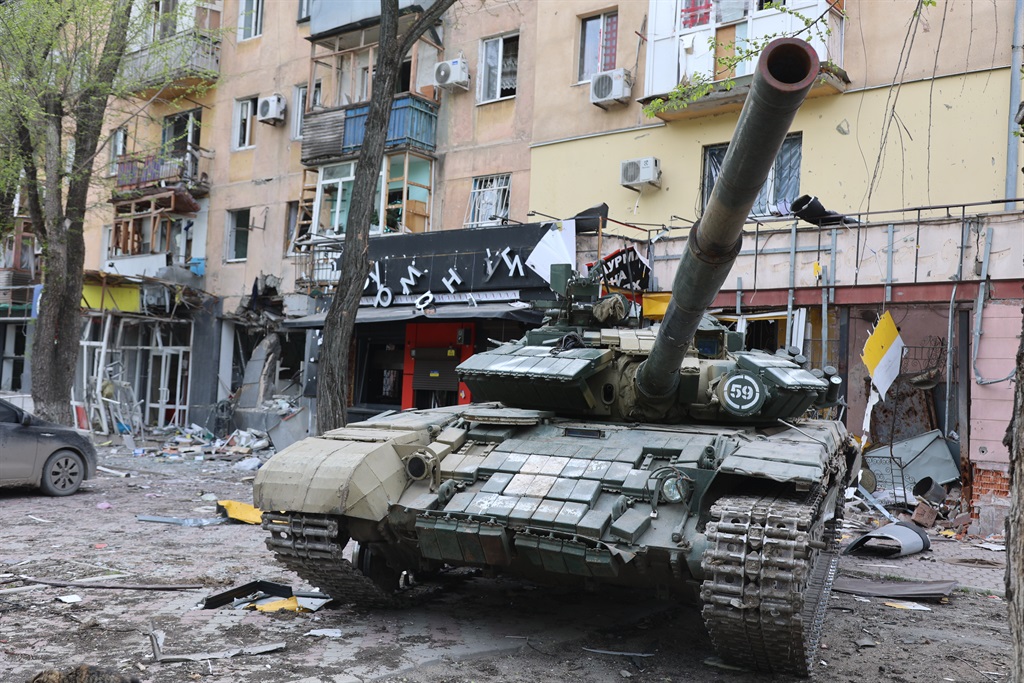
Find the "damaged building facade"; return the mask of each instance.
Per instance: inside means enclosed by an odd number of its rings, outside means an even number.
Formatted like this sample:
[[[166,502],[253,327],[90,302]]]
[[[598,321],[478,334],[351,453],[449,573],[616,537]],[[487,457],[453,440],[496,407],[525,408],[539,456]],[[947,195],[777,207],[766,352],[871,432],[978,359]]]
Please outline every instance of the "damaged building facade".
[[[1024,255],[1021,244],[1022,186],[1014,115],[1020,100],[1019,71],[1011,65],[1014,4],[943,0],[913,16],[911,7],[864,1],[787,0],[783,12],[755,0],[494,3],[466,0],[456,3],[407,55],[392,113],[370,241],[371,266],[356,327],[349,392],[352,418],[382,411],[471,401],[453,370],[459,361],[493,341],[517,337],[542,316],[524,303],[549,297],[544,264],[562,259],[581,269],[604,259],[606,271],[635,285],[623,263],[640,259],[650,268],[642,301],[645,318],[659,320],[674,265],[703,209],[750,82],[751,60],[731,65],[686,107],[647,114],[644,106],[666,98],[677,84],[720,67],[731,46],[801,29],[827,66],[798,115],[751,217],[737,264],[715,304],[720,316],[746,331],[749,346],[799,349],[811,366],[834,365],[846,381],[845,422],[875,447],[938,430],[959,469],[979,525],[995,530],[1008,497],[1008,453],[1001,440],[1012,410],[1011,374],[1020,333]],[[324,311],[333,292],[376,57],[376,2],[222,0],[198,5],[156,39],[182,42],[179,91],[139,92],[144,115],[109,122],[111,158],[96,162],[109,185],[108,203],[93,210],[86,229],[88,298],[75,409],[115,430],[120,418],[150,426],[196,423],[277,428],[283,418],[262,408],[279,395],[290,404],[287,440],[315,432],[316,366]],[[31,303],[0,278],[0,317],[3,389],[26,392],[24,339],[31,334]],[[861,352],[877,318],[889,311],[907,348],[897,381],[874,405]],[[608,210],[598,230],[562,220],[603,202]],[[146,69],[147,45],[136,45],[127,61],[131,68]],[[957,32],[930,30],[947,15],[961,20]],[[791,204],[805,195],[817,201],[798,219]],[[403,1],[404,23],[412,22],[419,4]],[[558,230],[564,251],[551,252],[551,225]],[[905,31],[914,31],[913,50],[900,54]],[[972,143],[954,143],[967,121]]]

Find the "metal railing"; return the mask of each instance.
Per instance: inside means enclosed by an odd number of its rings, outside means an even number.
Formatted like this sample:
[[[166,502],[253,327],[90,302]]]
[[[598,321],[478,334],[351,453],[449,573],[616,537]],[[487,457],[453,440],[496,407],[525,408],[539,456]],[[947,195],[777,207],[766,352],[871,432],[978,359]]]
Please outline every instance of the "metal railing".
[[[143,88],[171,83],[183,78],[200,78],[204,80],[215,80],[219,74],[220,42],[199,30],[184,31],[164,40],[160,40],[124,56],[120,77],[126,86]]]
[[[161,149],[119,156],[116,161],[116,186],[119,191],[131,190],[170,182],[174,183],[182,182],[189,186],[203,186],[208,182],[200,167],[201,152],[200,148],[190,145],[186,151],[168,151]]]

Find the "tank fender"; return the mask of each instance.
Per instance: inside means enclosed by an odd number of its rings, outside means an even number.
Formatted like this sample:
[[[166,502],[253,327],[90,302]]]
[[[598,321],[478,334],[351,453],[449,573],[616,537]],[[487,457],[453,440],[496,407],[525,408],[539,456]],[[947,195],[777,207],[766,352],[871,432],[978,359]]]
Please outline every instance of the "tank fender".
[[[374,521],[385,520],[390,504],[397,502],[409,481],[404,464],[395,447],[415,440],[415,433],[390,432],[389,437],[374,441],[355,441],[340,439],[309,438],[292,445],[275,455],[258,470],[254,484],[254,504],[262,510],[285,511],[338,515]]]

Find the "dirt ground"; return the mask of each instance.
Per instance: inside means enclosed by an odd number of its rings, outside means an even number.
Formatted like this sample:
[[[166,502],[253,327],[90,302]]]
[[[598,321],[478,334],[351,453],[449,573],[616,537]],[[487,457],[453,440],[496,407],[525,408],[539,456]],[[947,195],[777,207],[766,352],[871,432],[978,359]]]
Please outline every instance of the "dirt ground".
[[[195,608],[206,596],[256,580],[278,581],[299,590],[313,589],[277,564],[265,548],[263,530],[243,524],[190,527],[137,520],[138,514],[184,518],[215,518],[217,498],[251,502],[251,474],[225,461],[187,461],[119,455],[104,448],[100,463],[131,476],[100,475],[72,497],[55,499],[24,490],[0,490],[0,683],[25,681],[42,668],[88,662],[135,674],[146,683],[201,682],[333,683],[376,680],[413,683],[676,681],[738,683],[788,679],[725,669],[712,662],[712,649],[696,608],[620,591],[591,593],[531,586],[514,581],[476,577],[460,581],[421,606],[400,612],[366,612],[345,608],[305,613]],[[895,610],[882,599],[832,595],[815,679],[832,683],[879,681],[1005,681],[1011,650],[1005,601],[997,596],[960,590],[946,604],[924,603],[931,611]],[[221,653],[238,648],[284,645],[275,651],[178,662],[154,662],[150,632],[163,631],[163,654]],[[151,587],[195,586],[184,590],[139,590],[44,586],[26,581],[23,577]]]

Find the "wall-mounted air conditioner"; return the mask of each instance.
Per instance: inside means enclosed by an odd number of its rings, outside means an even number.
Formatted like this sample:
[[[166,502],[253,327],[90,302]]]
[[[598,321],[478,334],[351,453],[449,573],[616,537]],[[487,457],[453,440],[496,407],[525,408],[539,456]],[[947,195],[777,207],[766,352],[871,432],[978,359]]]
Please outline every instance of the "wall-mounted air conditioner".
[[[623,68],[594,74],[591,79],[590,98],[591,103],[603,109],[619,104],[627,104],[630,97],[633,80],[630,71]]]
[[[661,187],[661,172],[659,159],[654,156],[630,160],[622,160],[620,168],[620,184],[631,189],[638,189],[645,185],[656,187]]]
[[[465,59],[454,59],[454,60],[438,62],[435,66],[434,71],[434,85],[438,87],[446,89],[461,88],[465,90],[468,89],[470,77],[468,64]]]
[[[259,98],[257,109],[257,120],[264,123],[268,123],[274,125],[284,121],[285,116],[286,104],[284,97],[276,93],[270,96]]]

